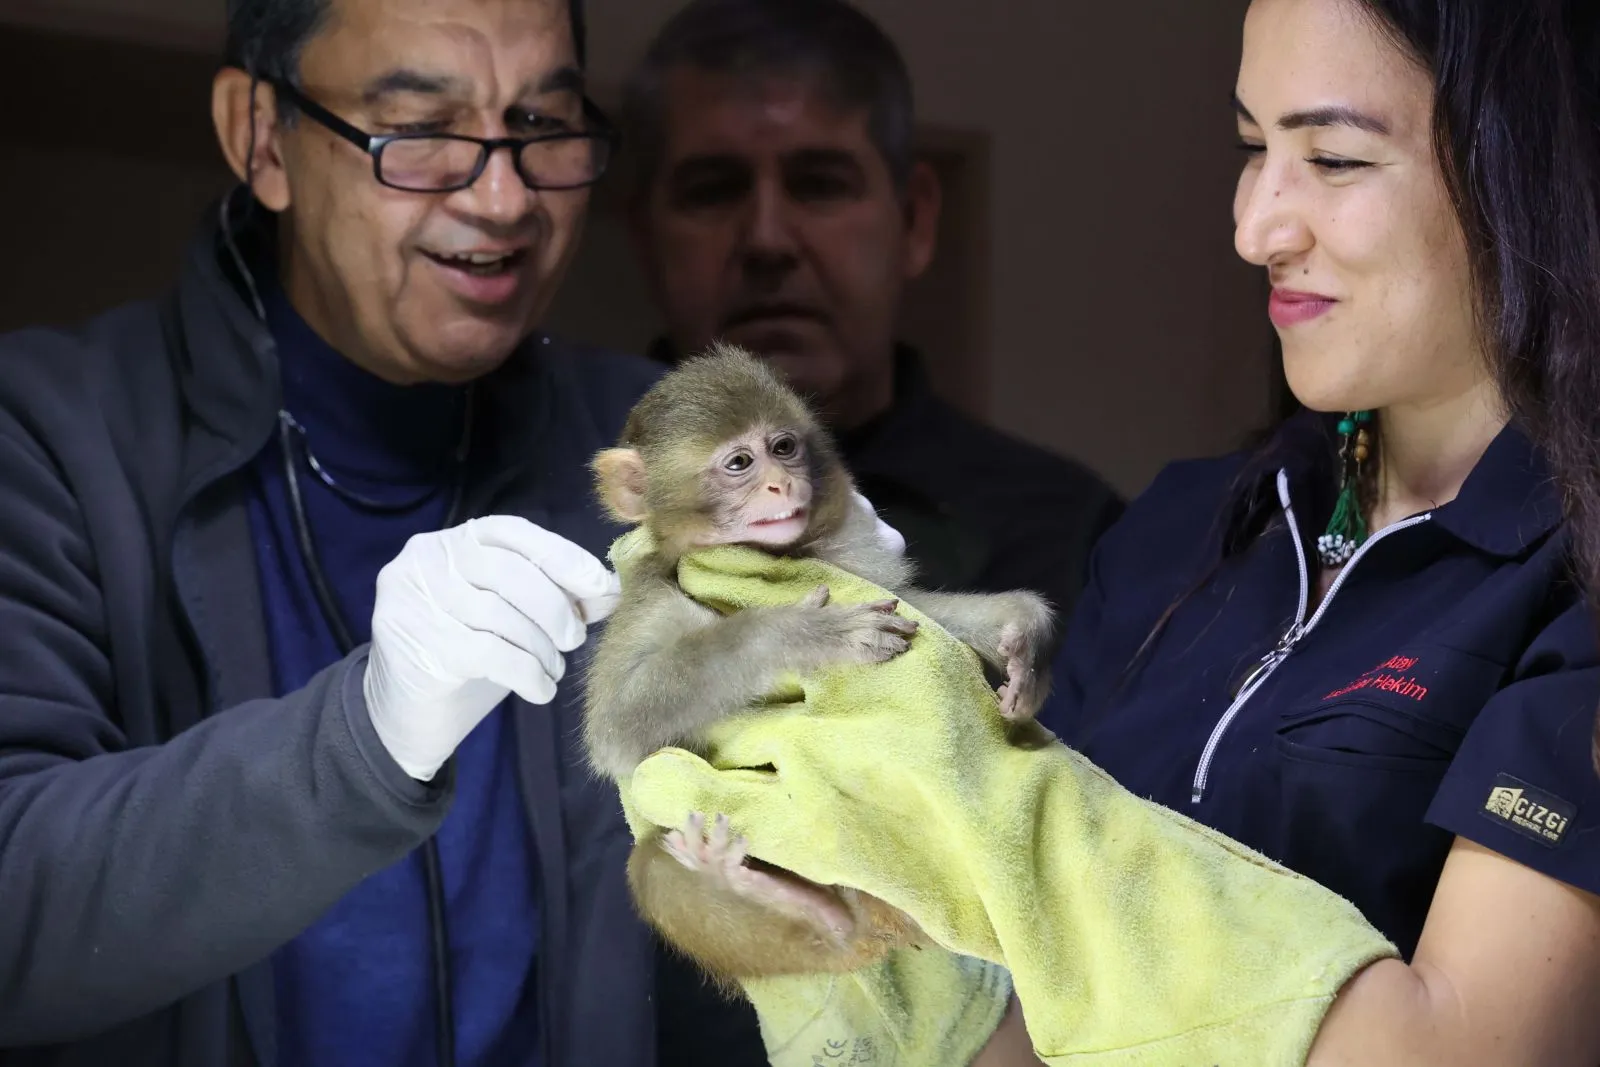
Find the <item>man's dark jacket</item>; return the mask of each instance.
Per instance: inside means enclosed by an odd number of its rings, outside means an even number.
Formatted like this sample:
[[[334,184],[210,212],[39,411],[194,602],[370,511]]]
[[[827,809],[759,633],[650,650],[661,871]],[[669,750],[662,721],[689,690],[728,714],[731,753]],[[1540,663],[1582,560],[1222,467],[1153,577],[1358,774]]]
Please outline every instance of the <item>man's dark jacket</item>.
[[[217,229],[204,229],[192,248],[176,290],[165,299],[121,307],[73,331],[24,331],[0,338],[0,1065],[153,1065],[191,1067],[275,1062],[273,988],[267,958],[366,876],[399,860],[441,825],[453,790],[453,765],[428,786],[406,777],[377,741],[362,700],[365,647],[322,672],[303,690],[275,700],[241,470],[271,439],[280,392],[273,341],[219,261]],[[552,706],[515,705],[520,781],[542,876],[539,996],[548,1067],[656,1065],[655,983],[661,953],[632,912],[623,876],[629,839],[613,787],[591,777],[578,753],[579,671],[571,672]],[[618,532],[598,512],[584,465],[595,450],[613,442],[628,408],[660,370],[645,361],[535,339],[487,381],[465,513],[516,513],[601,555]]]

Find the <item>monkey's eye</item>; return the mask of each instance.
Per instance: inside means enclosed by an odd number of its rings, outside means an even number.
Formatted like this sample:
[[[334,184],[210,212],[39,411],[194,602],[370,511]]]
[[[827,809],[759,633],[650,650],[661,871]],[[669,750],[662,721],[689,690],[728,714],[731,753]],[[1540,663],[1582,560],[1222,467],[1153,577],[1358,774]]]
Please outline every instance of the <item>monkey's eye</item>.
[[[770,446],[772,454],[779,459],[791,458],[798,453],[798,442],[793,436],[783,435],[775,439]]]
[[[724,469],[732,473],[741,473],[751,467],[753,463],[753,457],[747,452],[741,450],[733,453],[726,458],[723,465]]]

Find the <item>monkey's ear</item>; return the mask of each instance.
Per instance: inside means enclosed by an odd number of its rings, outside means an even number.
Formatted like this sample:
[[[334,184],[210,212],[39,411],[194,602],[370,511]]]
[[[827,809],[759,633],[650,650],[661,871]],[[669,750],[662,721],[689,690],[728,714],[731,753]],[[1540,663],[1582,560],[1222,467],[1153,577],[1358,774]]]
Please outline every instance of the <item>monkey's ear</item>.
[[[637,450],[629,448],[612,448],[601,451],[592,462],[599,498],[609,513],[620,522],[638,524],[647,518],[645,466]]]

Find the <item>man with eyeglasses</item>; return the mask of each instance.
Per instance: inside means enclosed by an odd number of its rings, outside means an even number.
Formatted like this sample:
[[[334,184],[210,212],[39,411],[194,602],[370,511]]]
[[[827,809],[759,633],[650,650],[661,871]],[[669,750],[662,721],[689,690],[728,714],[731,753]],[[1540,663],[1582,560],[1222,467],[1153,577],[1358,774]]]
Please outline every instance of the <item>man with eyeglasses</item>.
[[[629,841],[614,791],[587,771],[578,748],[578,672],[568,661],[615,603],[617,582],[599,558],[618,531],[594,507],[586,464],[658,372],[647,362],[561,344],[536,329],[577,243],[589,188],[605,171],[615,139],[584,91],[579,11],[566,0],[229,0],[229,61],[214,83],[213,112],[223,151],[241,181],[197,235],[175,289],[163,298],[114,310],[72,331],[29,331],[0,338],[0,950],[0,1061],[39,1065],[664,1067],[653,1009],[657,986],[699,983],[634,918],[623,874]],[[748,1015],[711,1013],[682,1062],[765,1063]]]

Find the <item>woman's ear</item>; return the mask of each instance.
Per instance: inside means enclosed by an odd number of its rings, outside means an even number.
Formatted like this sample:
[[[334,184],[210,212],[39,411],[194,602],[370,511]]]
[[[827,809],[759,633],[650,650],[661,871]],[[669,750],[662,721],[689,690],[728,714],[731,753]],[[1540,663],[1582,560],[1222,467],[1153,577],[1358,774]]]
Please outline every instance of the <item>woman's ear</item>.
[[[237,178],[250,186],[256,199],[269,210],[280,213],[290,205],[290,192],[282,157],[275,93],[272,87],[255,79],[239,68],[226,67],[214,77],[212,108],[214,125],[224,157]]]

